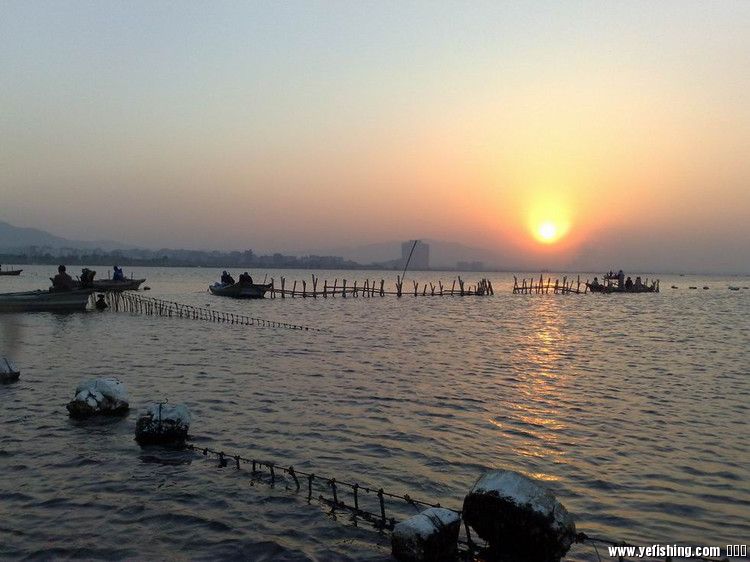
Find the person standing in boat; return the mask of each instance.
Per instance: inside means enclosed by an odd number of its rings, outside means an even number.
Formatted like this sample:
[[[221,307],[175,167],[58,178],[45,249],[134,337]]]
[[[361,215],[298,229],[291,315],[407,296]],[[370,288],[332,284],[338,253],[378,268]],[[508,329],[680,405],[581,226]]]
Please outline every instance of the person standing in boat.
[[[66,273],[66,268],[63,264],[58,267],[58,273],[52,280],[53,288],[56,290],[72,290],[75,286],[74,282],[70,275]]]
[[[623,290],[625,289],[625,276],[623,270],[619,270],[617,275],[618,283],[618,289]]]
[[[115,281],[123,281],[124,279],[124,274],[121,268],[120,268],[116,265],[115,265],[112,279]]]

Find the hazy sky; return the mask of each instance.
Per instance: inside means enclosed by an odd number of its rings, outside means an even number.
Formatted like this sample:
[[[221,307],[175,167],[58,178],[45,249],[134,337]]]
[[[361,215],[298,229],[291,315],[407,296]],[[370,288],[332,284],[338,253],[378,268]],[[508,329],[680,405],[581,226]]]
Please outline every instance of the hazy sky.
[[[452,240],[492,249],[539,266],[591,262],[609,268],[621,260],[645,266],[750,271],[750,2],[405,2],[401,1],[253,2],[47,2],[6,0],[0,3],[0,219],[77,239],[110,239],[147,246],[273,250],[314,248],[418,237]],[[553,243],[540,243],[538,232],[545,225]]]

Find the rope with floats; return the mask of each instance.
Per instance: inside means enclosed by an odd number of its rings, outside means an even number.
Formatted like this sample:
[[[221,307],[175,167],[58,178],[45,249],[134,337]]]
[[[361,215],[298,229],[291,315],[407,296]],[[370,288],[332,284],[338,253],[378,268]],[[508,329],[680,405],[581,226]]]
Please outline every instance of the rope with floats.
[[[107,292],[104,297],[110,309],[119,312],[157,316],[185,318],[212,322],[251,326],[297,330],[302,331],[329,332],[330,330],[303,325],[282,322],[232,313],[223,312],[167,300],[144,296],[127,292]]]
[[[293,487],[295,492],[306,492],[306,500],[309,505],[314,499],[329,507],[333,515],[337,509],[350,512],[355,521],[357,517],[369,522],[380,531],[393,531],[396,523],[396,518],[388,515],[386,499],[397,500],[419,512],[426,507],[442,507],[462,516],[462,510],[443,506],[438,502],[414,498],[407,494],[399,494],[386,491],[382,488],[364,486],[358,483],[295,469],[294,467],[229,453],[209,447],[187,444],[186,448],[205,457],[215,458],[220,468],[228,467],[231,463],[236,470],[241,470],[243,464],[251,466],[251,477],[254,482],[261,482],[264,475],[270,479],[269,485],[275,486],[280,476],[284,477],[285,486],[288,491]],[[600,562],[601,558],[597,545],[612,547],[639,548],[628,543],[595,536],[590,536],[583,532],[577,532],[574,543],[591,546]],[[465,520],[463,526],[466,536],[458,541],[464,556],[469,555],[471,560],[487,546],[478,544],[473,540]],[[666,562],[681,560],[697,560],[701,562],[729,562],[729,558],[715,558],[699,556],[679,556],[674,555],[665,557]],[[376,512],[364,506],[363,498],[377,497]],[[352,499],[348,504],[340,493],[342,488],[348,489],[347,496]],[[618,562],[623,562],[629,558],[618,555]]]

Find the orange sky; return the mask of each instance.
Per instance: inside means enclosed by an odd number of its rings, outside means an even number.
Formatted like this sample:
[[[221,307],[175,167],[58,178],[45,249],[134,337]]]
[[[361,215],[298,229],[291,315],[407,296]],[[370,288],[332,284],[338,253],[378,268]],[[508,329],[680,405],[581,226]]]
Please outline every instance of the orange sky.
[[[321,248],[416,237],[452,240],[491,249],[509,260],[539,266],[606,260],[605,268],[625,256],[646,268],[669,262],[671,267],[747,270],[750,259],[750,105],[750,3],[635,2],[617,6],[574,2],[526,5],[412,3],[404,6],[328,3],[204,7],[200,5],[43,3],[5,5],[0,23],[0,70],[3,74],[0,165],[0,220],[47,229],[70,238],[120,240],[133,245],[266,250]],[[544,221],[565,232],[555,244],[541,244],[533,235]]]

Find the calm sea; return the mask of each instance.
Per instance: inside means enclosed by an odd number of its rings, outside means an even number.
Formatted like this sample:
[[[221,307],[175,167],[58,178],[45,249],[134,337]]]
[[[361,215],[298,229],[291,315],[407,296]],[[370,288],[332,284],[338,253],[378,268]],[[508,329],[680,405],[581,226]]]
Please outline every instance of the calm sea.
[[[349,518],[278,484],[252,483],[247,470],[237,471],[192,453],[140,448],[132,439],[138,407],[156,400],[187,403],[193,414],[191,433],[197,445],[214,447],[457,507],[476,478],[490,467],[510,468],[545,482],[575,516],[579,531],[640,544],[724,545],[750,542],[750,442],[748,438],[750,387],[750,290],[730,291],[728,285],[750,286],[750,278],[661,276],[662,293],[637,295],[525,296],[511,294],[512,275],[490,274],[497,295],[487,298],[334,298],[233,301],[206,293],[218,270],[133,268],[134,275],[148,277],[149,295],[254,316],[330,329],[330,333],[303,332],[114,313],[0,315],[0,354],[13,357],[23,373],[18,383],[0,386],[0,558],[128,558],[294,560],[388,560],[390,539],[362,521],[355,526]],[[64,408],[80,379],[113,374],[125,381],[131,396],[131,415],[118,421],[75,423]],[[21,278],[0,278],[0,292],[45,287],[55,267],[25,266]],[[395,272],[316,272],[330,280],[395,279]],[[591,547],[575,546],[569,560],[597,560]],[[451,273],[415,273],[416,278],[450,283]],[[269,275],[308,280],[311,272],[274,270]],[[472,283],[482,274],[463,274]]]

